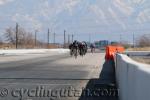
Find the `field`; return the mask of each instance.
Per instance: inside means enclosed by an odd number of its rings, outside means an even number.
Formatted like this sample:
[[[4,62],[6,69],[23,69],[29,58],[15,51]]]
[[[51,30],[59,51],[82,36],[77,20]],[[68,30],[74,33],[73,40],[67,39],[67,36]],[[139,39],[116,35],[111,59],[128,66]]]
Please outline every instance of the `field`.
[[[132,59],[136,61],[141,63],[150,64],[150,57],[131,57]]]
[[[131,51],[150,51],[150,47],[137,47],[139,48],[135,47],[137,48],[129,48],[126,50]]]
[[[148,56],[144,57],[131,57],[132,59],[138,62],[149,64],[150,64],[150,57]],[[150,51],[150,47],[137,47],[139,48],[135,47],[137,48],[128,48],[127,51]]]

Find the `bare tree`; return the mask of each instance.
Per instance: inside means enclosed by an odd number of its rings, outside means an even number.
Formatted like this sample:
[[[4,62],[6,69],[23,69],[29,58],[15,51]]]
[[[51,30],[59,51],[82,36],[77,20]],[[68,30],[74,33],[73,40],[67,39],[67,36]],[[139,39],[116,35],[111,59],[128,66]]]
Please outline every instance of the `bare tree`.
[[[3,43],[2,39],[1,38],[0,36],[0,45],[4,44]]]
[[[33,36],[31,32],[27,32],[24,28],[20,27],[19,26],[18,33],[18,42],[19,46],[24,47],[29,46],[27,45],[32,45],[33,48],[34,42],[33,40],[34,40]],[[7,28],[5,33],[6,41],[8,41],[8,43],[15,45],[16,41],[16,32],[15,28],[10,28],[12,27],[8,28]]]
[[[120,44],[126,48],[126,49],[131,47],[131,44],[128,43],[130,42],[123,40]]]
[[[12,44],[15,44],[16,39],[15,36],[15,30],[11,27],[9,28],[8,28],[4,31],[7,31],[5,33],[6,41]]]
[[[150,46],[150,37],[148,35],[144,35],[140,37],[138,41],[138,45],[142,47],[145,47]]]

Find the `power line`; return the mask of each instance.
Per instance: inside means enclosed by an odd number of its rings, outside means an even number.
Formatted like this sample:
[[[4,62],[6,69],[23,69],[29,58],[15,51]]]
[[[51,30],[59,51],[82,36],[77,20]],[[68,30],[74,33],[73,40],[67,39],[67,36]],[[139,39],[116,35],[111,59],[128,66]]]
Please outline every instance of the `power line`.
[[[150,29],[149,28],[145,28],[145,29],[133,29],[133,30],[130,30],[128,29],[128,30],[108,30],[109,32],[105,32],[105,31],[92,31],[93,34],[106,34],[107,35],[109,33],[110,34],[111,33],[112,35],[115,35],[116,33],[119,33],[119,34],[122,33],[122,34],[127,32],[133,32],[134,31],[134,32],[137,31],[137,32],[140,32],[140,31],[149,31]],[[83,33],[83,32],[78,32],[78,34],[75,35],[84,35],[84,34],[88,34],[92,32],[85,32]],[[79,33],[81,33],[79,34]]]
[[[78,19],[63,19],[63,21],[67,22],[71,22],[75,20],[76,21],[92,21],[96,19],[93,18],[82,18]],[[135,20],[135,17],[133,16],[125,17],[127,16],[121,16],[123,17],[118,17],[118,19],[129,19],[134,18]],[[116,18],[110,17],[107,17],[103,18],[99,18],[99,20],[114,20]],[[0,15],[1,18],[8,18],[14,16],[12,15]],[[45,20],[45,22],[48,22],[50,20]],[[28,22],[26,21],[18,21],[21,22]],[[55,19],[58,21],[59,21],[59,19]],[[11,21],[14,22],[16,21]]]
[[[76,21],[92,21],[96,19],[93,19],[90,18],[90,19],[85,18],[87,19],[83,18],[84,19],[64,19],[60,21],[71,22],[75,20]],[[114,20],[114,18],[112,17],[108,17],[104,18],[100,18],[99,20]],[[118,17],[118,19],[125,19],[134,18],[136,17]],[[1,18],[5,17],[4,18],[8,17],[8,18],[13,16],[2,16],[4,17],[0,16]],[[28,22],[23,20],[21,21],[18,22]],[[11,21],[5,20],[5,22],[9,22]],[[46,21],[48,21],[50,20],[45,20],[45,22],[49,23]],[[10,22],[14,22],[16,21],[12,21]],[[56,20],[59,21],[59,20],[60,19]]]
[[[111,22],[113,23],[109,23],[109,25],[105,24],[93,25],[90,24],[82,25],[75,26],[73,25],[66,28],[70,29],[90,29],[97,28],[101,28],[105,27],[110,28],[113,26],[120,25],[117,23]],[[127,27],[132,26],[132,28],[134,24],[136,28],[137,27],[139,26],[140,28],[141,26],[146,24],[150,24],[150,21],[146,22],[138,23],[127,24],[123,24]],[[30,30],[35,30],[34,26],[33,28],[29,27],[26,27],[26,24],[24,28]],[[0,29],[4,29],[9,28],[8,26],[6,27],[0,27]],[[40,28],[41,30],[45,30],[47,28]],[[56,29],[60,29],[62,28],[58,28]],[[90,26],[89,27],[89,25],[90,25]],[[10,25],[10,27],[11,27],[11,26]]]

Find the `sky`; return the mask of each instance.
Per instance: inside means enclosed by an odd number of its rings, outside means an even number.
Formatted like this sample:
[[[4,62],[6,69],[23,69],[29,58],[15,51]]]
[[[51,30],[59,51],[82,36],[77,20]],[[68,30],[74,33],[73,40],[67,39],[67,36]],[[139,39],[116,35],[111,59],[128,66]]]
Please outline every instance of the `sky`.
[[[80,40],[90,41],[105,40],[105,39],[115,41],[126,40],[131,42],[133,34],[137,36],[144,34],[150,34],[150,0],[0,0],[0,33],[1,39],[5,31],[5,29],[9,27],[15,27],[15,24],[18,23],[20,27],[24,27],[27,30],[33,32],[38,29],[38,38],[42,40],[46,41],[47,37],[47,29],[49,28],[51,34],[56,33],[56,42],[63,42],[63,33],[65,29],[67,34],[74,34],[74,38]],[[51,41],[53,41],[52,38],[53,35],[51,35]]]

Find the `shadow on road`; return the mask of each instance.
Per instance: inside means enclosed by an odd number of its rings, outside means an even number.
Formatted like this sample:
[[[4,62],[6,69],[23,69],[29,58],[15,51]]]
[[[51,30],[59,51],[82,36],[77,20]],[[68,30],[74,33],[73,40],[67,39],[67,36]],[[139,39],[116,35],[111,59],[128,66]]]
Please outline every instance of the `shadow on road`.
[[[118,100],[118,91],[116,87],[115,78],[115,71],[114,62],[112,61],[105,61],[105,64],[104,62],[103,67],[99,77],[99,79],[92,79],[88,81],[90,82],[88,82],[86,87],[83,91],[81,97],[80,96],[79,100]]]

